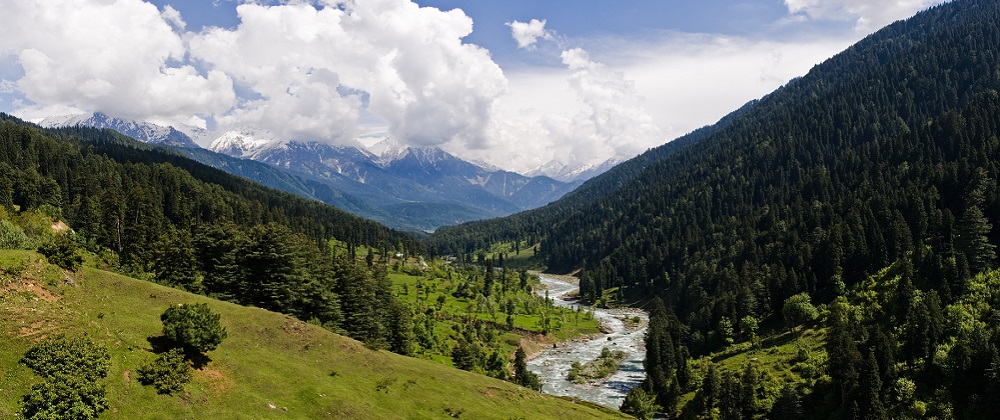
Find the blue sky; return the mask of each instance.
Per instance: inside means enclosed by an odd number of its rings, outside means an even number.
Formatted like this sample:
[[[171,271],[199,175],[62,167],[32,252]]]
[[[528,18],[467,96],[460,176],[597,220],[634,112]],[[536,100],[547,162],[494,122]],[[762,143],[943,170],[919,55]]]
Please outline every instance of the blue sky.
[[[344,144],[370,143],[387,136],[404,145],[441,147],[458,155],[525,173],[550,173],[627,158],[714,121],[749,100],[760,97],[891,21],[904,18],[941,0],[782,0],[748,1],[637,0],[617,2],[579,0],[391,0],[253,2],[188,0],[0,0],[0,28],[0,110],[30,119],[59,114],[97,111],[170,125],[191,124],[220,132],[237,126],[263,127],[281,138]]]
[[[486,47],[501,64],[518,65],[523,59],[510,35],[509,22],[542,19],[555,22],[559,33],[568,38],[579,39],[606,37],[627,37],[644,38],[661,31],[672,31],[755,37],[798,34],[805,32],[832,32],[850,30],[854,23],[849,19],[815,21],[796,27],[775,25],[790,14],[784,1],[774,0],[743,1],[721,0],[634,0],[612,3],[607,1],[585,0],[416,0],[416,4],[445,10],[460,9],[475,21],[474,31],[464,41]],[[236,13],[237,0],[151,0],[158,6],[170,5],[180,11],[191,31],[200,31],[206,26],[235,27],[239,22]]]

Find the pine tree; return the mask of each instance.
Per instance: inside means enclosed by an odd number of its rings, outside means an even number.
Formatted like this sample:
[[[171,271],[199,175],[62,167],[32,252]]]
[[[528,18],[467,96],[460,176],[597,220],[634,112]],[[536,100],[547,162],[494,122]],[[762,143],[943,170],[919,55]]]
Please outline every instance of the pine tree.
[[[158,282],[163,284],[182,288],[187,291],[196,292],[202,291],[201,285],[197,278],[197,260],[195,256],[195,250],[190,233],[186,229],[170,234],[166,234],[155,244],[154,257],[152,261],[152,268]]]
[[[888,418],[882,403],[881,394],[882,382],[880,378],[880,370],[873,350],[870,350],[867,358],[864,364],[864,370],[859,387],[859,404],[863,418],[874,420],[883,420]]]
[[[535,390],[540,391],[542,385],[538,376],[534,373],[527,369],[526,358],[526,354],[521,346],[519,346],[515,353],[514,366],[514,382],[522,386]]]
[[[854,393],[858,386],[863,360],[854,340],[855,334],[848,312],[848,304],[840,297],[837,301],[830,305],[830,314],[828,318],[830,325],[826,346],[829,357],[828,364],[828,372],[833,381],[839,388],[839,399],[841,407],[849,407],[854,400]]]
[[[722,380],[714,364],[711,364],[708,371],[704,377],[699,391],[696,397],[696,401],[701,415],[705,418],[714,418],[713,413],[718,405],[721,392]]]
[[[958,221],[955,239],[955,249],[963,255],[969,266],[970,274],[979,273],[990,267],[996,258],[995,245],[989,242],[988,235],[992,227],[979,205],[971,205],[965,209],[962,218]]]
[[[160,316],[163,326],[163,335],[179,346],[190,352],[197,352],[202,353],[216,349],[228,335],[226,328],[220,324],[220,315],[211,311],[208,305],[204,303],[196,303],[168,307]]]
[[[801,401],[798,392],[793,384],[787,382],[772,406],[770,418],[788,420],[795,420],[803,418],[803,410]]]
[[[640,385],[630,390],[627,394],[620,408],[621,411],[627,414],[630,414],[641,420],[648,420],[661,408],[655,402],[655,396],[646,392]]]

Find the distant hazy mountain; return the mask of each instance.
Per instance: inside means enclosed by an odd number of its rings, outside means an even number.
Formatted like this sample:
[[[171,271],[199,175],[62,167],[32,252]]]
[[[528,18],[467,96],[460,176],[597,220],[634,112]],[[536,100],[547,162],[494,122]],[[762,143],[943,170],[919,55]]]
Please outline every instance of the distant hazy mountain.
[[[554,179],[565,182],[578,181],[582,182],[599,175],[607,171],[624,160],[616,158],[612,158],[600,163],[578,166],[573,166],[554,160],[524,174],[527,176],[548,176]]]

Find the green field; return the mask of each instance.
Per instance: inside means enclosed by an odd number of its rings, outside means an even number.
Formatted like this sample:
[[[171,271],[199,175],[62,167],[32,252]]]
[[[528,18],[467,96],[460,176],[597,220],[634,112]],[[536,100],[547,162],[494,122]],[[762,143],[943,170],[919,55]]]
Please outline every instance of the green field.
[[[475,297],[457,297],[456,293],[462,282],[469,281],[467,274],[439,261],[421,271],[418,275],[401,272],[389,274],[398,298],[413,308],[419,319],[423,314],[431,313],[436,346],[421,349],[420,356],[448,364],[452,364],[449,350],[454,346],[463,327],[477,321],[489,329],[487,345],[504,354],[512,354],[525,337],[532,340],[560,341],[598,333],[601,325],[590,314],[547,305],[544,300],[528,290],[518,290],[513,286],[505,288],[497,286],[489,299],[478,292]],[[512,327],[507,320],[508,302],[512,307]],[[538,287],[537,279],[532,278],[529,288]],[[518,276],[517,272],[509,272],[508,276]],[[515,280],[507,280],[510,285]]]
[[[21,398],[39,378],[18,362],[26,350],[39,339],[60,334],[88,336],[109,349],[112,359],[111,371],[104,380],[110,405],[101,418],[448,418],[618,418],[622,415],[587,404],[540,394],[512,384],[427,361],[369,349],[358,342],[286,316],[255,308],[248,308],[90,268],[66,274],[30,251],[0,251],[0,410],[0,419],[18,416]],[[151,343],[162,331],[159,316],[170,304],[207,302],[221,317],[229,337],[215,350],[208,353],[210,360],[180,395],[160,395],[135,381],[135,369],[154,357]]]

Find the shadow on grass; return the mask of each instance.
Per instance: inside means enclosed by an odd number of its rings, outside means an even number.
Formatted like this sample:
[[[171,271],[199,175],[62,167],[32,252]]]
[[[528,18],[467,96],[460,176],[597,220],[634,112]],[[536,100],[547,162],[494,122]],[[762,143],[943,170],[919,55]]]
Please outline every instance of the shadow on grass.
[[[160,354],[169,351],[177,345],[171,340],[165,336],[161,335],[148,336],[146,341],[150,344],[152,352],[156,354]]]
[[[789,343],[802,336],[804,331],[802,328],[798,330],[789,332],[787,331],[778,335],[773,336],[769,337],[761,342],[762,347],[777,347]]]
[[[156,335],[147,337],[147,342],[149,343],[154,354],[160,354],[181,346],[176,343],[165,336],[161,335]],[[193,368],[199,370],[212,361],[210,357],[203,353],[196,350],[184,348],[185,358],[192,362]]]

